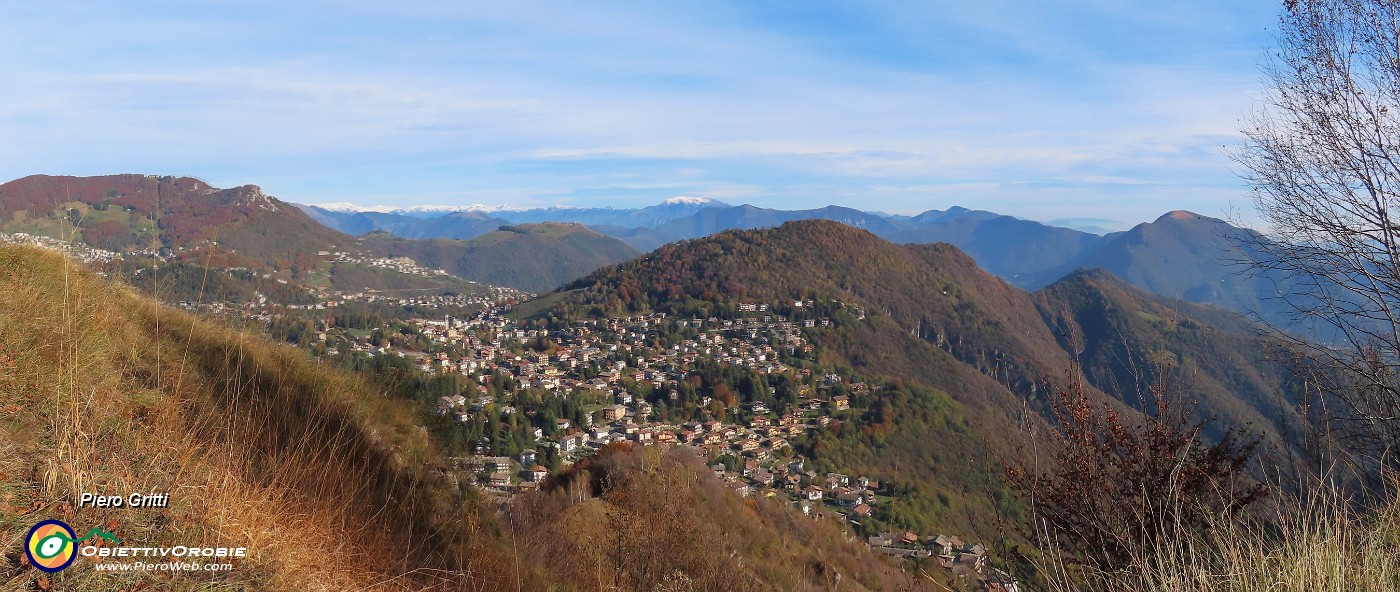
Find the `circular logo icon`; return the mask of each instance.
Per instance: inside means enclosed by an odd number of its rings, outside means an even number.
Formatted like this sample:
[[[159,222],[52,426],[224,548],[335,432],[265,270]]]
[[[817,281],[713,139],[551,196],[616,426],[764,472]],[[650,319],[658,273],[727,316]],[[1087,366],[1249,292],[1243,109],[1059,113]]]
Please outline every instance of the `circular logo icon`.
[[[30,563],[39,570],[51,573],[57,572],[69,566],[74,560],[76,556],[75,532],[64,522],[56,520],[46,520],[37,524],[29,531],[25,544],[25,550]]]

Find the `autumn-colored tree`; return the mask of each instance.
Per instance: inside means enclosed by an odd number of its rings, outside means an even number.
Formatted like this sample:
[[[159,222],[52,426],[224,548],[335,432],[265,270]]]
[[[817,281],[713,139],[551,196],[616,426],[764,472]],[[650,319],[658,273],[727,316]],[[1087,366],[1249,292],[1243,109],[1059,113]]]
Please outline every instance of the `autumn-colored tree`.
[[[727,384],[720,382],[715,385],[713,391],[714,399],[722,404],[726,408],[733,408],[737,403],[737,395],[731,390]]]
[[[1190,405],[1173,400],[1165,377],[1150,386],[1151,413],[1142,415],[1093,402],[1077,371],[1071,370],[1066,384],[1051,386],[1050,403],[1058,429],[1049,436],[1056,452],[1047,470],[1021,463],[1007,468],[1008,482],[1028,499],[1033,509],[1032,528],[1042,541],[1063,551],[1066,560],[1104,571],[1115,571],[1133,564],[1148,564],[1164,549],[1206,532],[1212,517],[1232,515],[1266,495],[1265,487],[1245,474],[1259,441],[1232,428],[1218,442],[1207,443],[1201,434],[1207,422],[1190,419]]]

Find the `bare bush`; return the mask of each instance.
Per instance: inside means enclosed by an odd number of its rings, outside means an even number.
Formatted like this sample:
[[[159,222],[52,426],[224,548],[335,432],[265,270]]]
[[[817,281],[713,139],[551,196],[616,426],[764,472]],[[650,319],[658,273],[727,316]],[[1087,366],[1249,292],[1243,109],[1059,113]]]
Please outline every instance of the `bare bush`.
[[[1246,470],[1258,442],[1233,429],[1217,442],[1207,445],[1201,434],[1207,422],[1191,420],[1189,406],[1172,402],[1165,379],[1156,381],[1150,389],[1155,411],[1144,418],[1093,403],[1077,373],[1072,371],[1066,384],[1052,386],[1051,408],[1059,429],[1051,435],[1055,454],[1048,469],[1019,465],[1008,468],[1008,482],[1031,501],[1033,526],[1044,548],[1062,550],[1064,559],[1097,572],[1111,572],[1151,561],[1164,544],[1206,531],[1214,518],[1233,515],[1265,495],[1264,487],[1246,477]]]

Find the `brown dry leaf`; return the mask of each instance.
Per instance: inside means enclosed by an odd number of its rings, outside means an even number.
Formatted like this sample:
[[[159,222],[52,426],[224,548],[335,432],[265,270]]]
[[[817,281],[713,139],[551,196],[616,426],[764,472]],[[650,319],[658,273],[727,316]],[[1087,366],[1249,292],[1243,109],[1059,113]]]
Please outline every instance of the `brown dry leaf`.
[[[52,584],[46,575],[40,575],[36,582],[38,589],[46,592],[52,589]]]
[[[58,514],[66,519],[72,519],[74,515],[74,511],[71,504],[64,502],[57,505],[56,510]]]
[[[114,532],[118,528],[119,524],[117,520],[113,519],[109,519],[106,523],[106,530],[110,532]]]
[[[20,565],[21,569],[26,569],[30,567],[31,563],[28,556],[28,552],[24,554],[20,555]]]
[[[35,500],[31,505],[29,512],[38,512],[43,510],[48,507],[48,503],[42,500]]]

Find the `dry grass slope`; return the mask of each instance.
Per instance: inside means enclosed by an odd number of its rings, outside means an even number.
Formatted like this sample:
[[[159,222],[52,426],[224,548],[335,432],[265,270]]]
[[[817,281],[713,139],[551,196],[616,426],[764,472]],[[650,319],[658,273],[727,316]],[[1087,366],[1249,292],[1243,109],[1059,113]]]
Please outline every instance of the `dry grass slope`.
[[[0,431],[0,544],[7,552],[0,564],[0,589],[32,587],[40,572],[21,565],[20,541],[34,522],[58,517],[80,530],[106,524],[130,546],[213,545],[249,547],[250,556],[229,573],[98,574],[84,559],[52,578],[56,589],[124,589],[145,581],[155,589],[223,590],[228,589],[495,589],[507,576],[496,571],[510,562],[481,535],[475,507],[443,479],[430,440],[405,412],[352,377],[324,370],[299,352],[161,308],[46,251],[0,247]],[[149,491],[170,493],[170,507],[159,510],[73,508],[81,492],[115,495]]]

